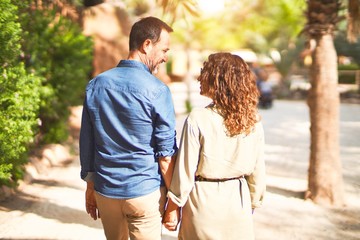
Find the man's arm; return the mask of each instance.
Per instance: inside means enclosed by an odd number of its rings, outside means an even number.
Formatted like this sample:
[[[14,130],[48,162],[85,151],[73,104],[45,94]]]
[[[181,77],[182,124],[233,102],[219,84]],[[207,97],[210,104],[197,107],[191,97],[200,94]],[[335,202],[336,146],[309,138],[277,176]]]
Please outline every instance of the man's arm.
[[[87,181],[87,186],[85,194],[86,210],[89,215],[95,220],[97,220],[97,218],[100,218],[100,214],[98,210],[96,201],[95,196],[94,183],[91,181]]]
[[[94,130],[91,121],[87,106],[86,98],[83,105],[80,133],[79,144],[79,153],[81,170],[80,174],[82,179],[86,181],[92,180],[91,174],[89,173],[94,172],[95,145],[94,138]]]
[[[161,173],[163,177],[165,184],[166,188],[169,189],[171,182],[174,168],[176,159],[176,154],[173,156],[159,157],[159,162]]]
[[[87,110],[87,103],[86,98],[83,105],[82,119],[80,133],[80,137],[79,142],[80,152],[81,178],[85,181],[87,185],[85,193],[85,204],[86,212],[95,220],[100,217],[99,211],[98,211],[95,197],[94,180],[94,173],[93,169],[94,161],[94,142],[93,129],[88,111]]]
[[[163,223],[166,228],[170,231],[176,231],[178,225],[180,221],[180,209],[176,204],[171,201],[171,199],[168,199],[167,205],[164,216],[163,217]],[[159,161],[161,172],[165,182],[166,188],[169,189],[171,182],[173,174],[173,172],[176,160],[176,153],[174,156],[170,157],[161,157],[160,156]]]

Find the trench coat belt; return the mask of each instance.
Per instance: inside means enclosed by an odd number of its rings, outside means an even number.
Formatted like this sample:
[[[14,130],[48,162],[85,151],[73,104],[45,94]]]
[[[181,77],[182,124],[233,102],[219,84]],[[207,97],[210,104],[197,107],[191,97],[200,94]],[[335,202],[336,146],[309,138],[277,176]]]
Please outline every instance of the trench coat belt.
[[[223,182],[233,180],[239,180],[245,177],[244,176],[244,175],[238,177],[228,178],[205,178],[199,175],[197,176],[195,176],[195,181],[199,181],[212,182]]]

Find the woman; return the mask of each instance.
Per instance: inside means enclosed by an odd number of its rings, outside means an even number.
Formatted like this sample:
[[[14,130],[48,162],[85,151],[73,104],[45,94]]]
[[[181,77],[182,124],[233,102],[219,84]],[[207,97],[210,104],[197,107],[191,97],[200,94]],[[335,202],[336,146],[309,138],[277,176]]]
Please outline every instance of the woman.
[[[264,139],[263,128],[257,111],[258,93],[255,77],[246,63],[238,56],[227,53],[217,53],[209,56],[208,61],[204,65],[199,78],[201,95],[207,96],[213,100],[212,104],[202,109],[194,109],[189,115],[184,124],[176,163],[170,188],[168,194],[169,200],[166,212],[163,219],[164,225],[170,231],[176,230],[179,220],[179,210],[182,206],[182,218],[179,231],[179,239],[191,240],[198,239],[227,239],[254,239],[252,211],[261,205],[265,189],[265,165],[263,157],[264,145]]]

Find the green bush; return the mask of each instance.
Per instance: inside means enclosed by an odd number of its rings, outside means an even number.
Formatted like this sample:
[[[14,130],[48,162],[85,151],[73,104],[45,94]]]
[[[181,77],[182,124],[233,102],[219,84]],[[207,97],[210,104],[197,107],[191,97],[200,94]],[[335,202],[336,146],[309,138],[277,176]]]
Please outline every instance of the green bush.
[[[0,4],[0,99],[0,185],[7,185],[12,186],[16,185],[17,181],[22,178],[23,170],[23,165],[26,161],[26,156],[30,145],[34,140],[37,129],[39,104],[40,100],[39,96],[40,78],[27,74],[23,63],[19,61],[20,55],[20,38],[21,30],[20,25],[17,21],[17,8],[8,0],[2,0]]]
[[[0,185],[4,184],[7,185],[16,184],[17,180],[22,179],[23,164],[27,162],[27,155],[29,147],[33,141],[36,133],[38,120],[38,113],[40,98],[39,93],[40,79],[27,74],[22,63],[18,66],[1,70],[0,83],[1,87],[0,94],[0,126],[2,126],[0,133]]]
[[[339,73],[338,82],[341,84],[356,84],[356,77],[355,73],[351,74],[347,73],[341,73],[341,70],[360,70],[359,66],[356,64],[349,64],[345,65],[339,65],[338,67]]]
[[[82,95],[92,67],[92,40],[82,35],[81,29],[77,24],[59,15],[54,8],[48,9],[45,2],[51,5],[52,1],[44,1],[41,9],[34,8],[33,0],[1,0],[0,5],[0,185],[15,186],[23,176],[24,165],[27,161],[29,152],[34,145],[35,136],[43,136],[43,142],[59,142],[67,138],[67,121],[69,113],[68,107],[82,103]],[[39,134],[39,125],[41,125],[41,134]]]
[[[338,70],[360,70],[360,66],[359,66],[356,64],[347,64],[345,65],[338,65]]]
[[[0,2],[0,41],[1,45],[0,52],[0,63],[2,68],[6,67],[14,63],[16,59],[19,55],[20,45],[20,38],[21,30],[20,25],[17,21],[15,11],[16,13],[16,7],[11,4],[9,0]]]
[[[80,26],[76,23],[58,14],[55,8],[47,8],[46,5],[40,9],[30,7],[34,1],[29,0],[27,1],[16,1],[21,9],[21,24],[24,30],[22,48],[25,54],[27,61],[27,68],[29,72],[33,72],[37,75],[43,77],[43,91],[41,91],[41,106],[40,110],[41,128],[41,139],[42,143],[58,143],[66,140],[68,135],[67,122],[70,113],[69,106],[77,105],[82,103],[82,96],[90,75],[92,67],[92,55],[93,45],[91,39],[83,35]]]

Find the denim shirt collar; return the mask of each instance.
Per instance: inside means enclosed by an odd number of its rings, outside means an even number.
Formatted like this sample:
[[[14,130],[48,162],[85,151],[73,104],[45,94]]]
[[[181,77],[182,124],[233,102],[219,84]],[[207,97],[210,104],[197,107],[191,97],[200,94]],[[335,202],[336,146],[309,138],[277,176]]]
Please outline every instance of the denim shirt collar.
[[[138,68],[146,71],[150,73],[151,73],[148,67],[143,63],[139,61],[135,60],[121,60],[117,66],[118,67],[127,67]]]

